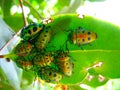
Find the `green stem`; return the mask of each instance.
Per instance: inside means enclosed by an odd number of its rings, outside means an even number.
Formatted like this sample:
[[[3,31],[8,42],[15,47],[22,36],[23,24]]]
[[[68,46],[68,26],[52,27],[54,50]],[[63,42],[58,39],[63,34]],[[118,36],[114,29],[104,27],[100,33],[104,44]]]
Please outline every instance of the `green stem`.
[[[28,25],[27,21],[25,17],[23,6],[22,0],[19,0],[22,11],[22,14],[24,22],[24,26],[27,26]]]
[[[14,34],[12,38],[0,49],[0,52],[6,48],[13,40],[15,38],[21,33],[21,30],[20,30],[15,34]]]

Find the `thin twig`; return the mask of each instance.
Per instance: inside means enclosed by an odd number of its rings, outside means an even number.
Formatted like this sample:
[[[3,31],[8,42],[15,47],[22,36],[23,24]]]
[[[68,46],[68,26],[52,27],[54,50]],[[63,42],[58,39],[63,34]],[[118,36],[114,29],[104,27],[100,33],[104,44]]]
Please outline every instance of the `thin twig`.
[[[0,52],[6,48],[11,42],[12,40],[18,36],[21,32],[21,30],[20,30],[15,34],[14,34],[12,38],[0,49]],[[24,26],[28,25],[27,22],[27,20],[26,20],[23,8],[22,0],[19,0],[22,11],[23,18],[24,22]]]
[[[38,12],[27,0],[23,0],[23,2],[24,2],[31,8],[32,8],[39,17],[39,18],[43,20],[44,19]]]
[[[22,11],[22,14],[24,22],[24,26],[27,26],[28,25],[27,20],[26,20],[24,11],[23,6],[22,0],[19,0]]]
[[[12,40],[18,36],[21,32],[21,30],[20,30],[15,34],[14,34],[12,38],[0,49],[0,52],[3,50],[10,44]]]

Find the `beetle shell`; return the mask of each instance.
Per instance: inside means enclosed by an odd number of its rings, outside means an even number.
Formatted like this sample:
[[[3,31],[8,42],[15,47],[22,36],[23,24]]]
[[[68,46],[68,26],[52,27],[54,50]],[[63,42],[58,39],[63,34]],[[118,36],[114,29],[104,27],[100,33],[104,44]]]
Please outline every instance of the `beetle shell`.
[[[50,42],[51,35],[51,31],[50,28],[47,28],[43,30],[39,36],[38,36],[36,41],[35,44],[36,47],[41,50],[45,48],[48,42]]]
[[[25,41],[30,40],[31,40],[35,38],[38,33],[39,32],[43,30],[45,26],[44,24],[40,23],[32,23],[22,29],[20,36],[22,38],[24,39],[22,40],[27,40]]]
[[[30,61],[26,61],[24,57],[18,57],[15,61],[18,67],[22,68],[24,70],[31,70],[33,67],[33,63],[29,60]]]
[[[17,54],[19,54],[19,56],[24,56],[28,54],[32,51],[33,47],[34,46],[29,43],[30,42],[21,41],[19,44],[18,43],[14,49],[14,53]]]
[[[55,69],[51,68],[46,69],[48,68],[42,68],[38,73],[38,75],[42,78],[40,79],[44,80],[49,83],[56,83],[60,82],[60,81],[62,78],[63,77],[62,74],[58,73]]]
[[[35,65],[39,65],[40,67],[44,67],[48,65],[50,65],[53,60],[53,57],[51,53],[47,53],[41,54],[42,53],[38,54],[34,57],[34,61],[33,59]]]
[[[59,54],[59,56],[57,58],[56,63],[58,66],[60,70],[60,72],[61,70],[63,74],[67,76],[71,76],[72,74],[73,68],[73,64],[70,60],[70,58],[67,54],[61,53],[63,54]]]
[[[69,41],[73,44],[75,44],[79,46],[81,45],[88,44],[96,40],[97,38],[97,34],[91,31],[86,30],[79,28],[79,29],[72,31],[71,32],[69,35]]]

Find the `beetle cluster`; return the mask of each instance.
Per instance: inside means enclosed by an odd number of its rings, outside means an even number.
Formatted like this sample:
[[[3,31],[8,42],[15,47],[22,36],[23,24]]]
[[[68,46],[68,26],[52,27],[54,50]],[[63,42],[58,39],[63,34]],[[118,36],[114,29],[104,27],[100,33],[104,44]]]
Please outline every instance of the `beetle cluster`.
[[[31,24],[27,26],[22,29],[20,37],[21,37],[21,40],[15,47],[12,51],[11,54],[16,54],[16,58],[15,56],[14,60],[18,66],[19,67],[25,70],[31,70],[35,72],[41,79],[47,82],[54,83],[56,83],[60,81],[63,77],[64,76],[70,76],[72,75],[73,67],[73,63],[68,53],[63,50],[49,51],[46,50],[47,46],[49,43],[51,39],[52,35],[52,31],[49,25],[47,28],[44,24],[40,23],[31,23]]]
[[[19,67],[25,70],[32,70],[37,73],[38,76],[43,80],[47,82],[54,83],[56,83],[60,81],[63,77],[64,76],[68,76],[69,78],[72,74],[74,67],[74,65],[72,59],[69,55],[69,52],[64,51],[64,50],[48,51],[46,50],[47,46],[51,40],[52,36],[52,31],[50,26],[47,26],[42,23],[32,23],[22,29],[20,37],[21,37],[21,40],[15,47],[12,51],[11,54],[15,54],[16,55],[14,59],[14,60]],[[74,30],[73,30],[69,33],[68,38],[71,44],[75,44],[79,46],[84,44],[88,44],[95,40],[96,40],[97,36],[94,32],[88,31],[81,28],[79,28]]]

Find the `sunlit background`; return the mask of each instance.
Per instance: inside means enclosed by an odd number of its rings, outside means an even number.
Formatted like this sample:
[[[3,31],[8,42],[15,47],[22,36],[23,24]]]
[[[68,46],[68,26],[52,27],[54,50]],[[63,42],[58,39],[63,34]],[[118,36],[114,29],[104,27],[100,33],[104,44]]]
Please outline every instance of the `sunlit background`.
[[[108,21],[117,25],[120,25],[120,21],[119,17],[120,15],[119,11],[120,5],[120,1],[118,0],[108,0],[101,2],[90,2],[86,0],[84,5],[79,7],[77,10],[78,13],[82,13],[85,14],[90,15],[103,20]]]
[[[108,21],[117,25],[120,25],[120,20],[119,18],[120,14],[119,12],[120,4],[119,0],[99,0],[96,2],[90,2],[89,0],[85,0],[84,4],[82,4],[82,0],[81,0],[81,4],[76,11],[78,13],[88,15],[93,16],[100,19],[107,21]],[[53,8],[56,9],[54,8],[57,2],[57,0],[45,0],[47,1],[47,5],[43,11],[43,12],[45,15],[45,17],[50,17],[50,16],[55,14],[56,12],[56,10],[53,10]],[[30,11],[29,7],[25,6],[24,7],[25,16],[28,17],[35,22],[39,21],[31,14],[30,15]],[[12,6],[11,10],[11,14],[14,15],[16,13],[22,13],[21,8],[22,7],[18,6],[14,5],[15,6]],[[66,10],[72,5],[74,0],[71,0],[71,4],[68,6],[66,6],[62,9],[64,10],[59,12],[64,12]],[[36,7],[36,9],[40,8],[39,5],[36,5],[35,9]]]

